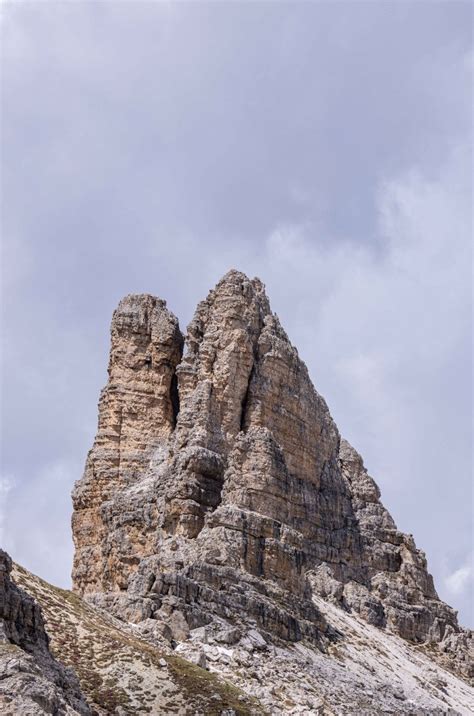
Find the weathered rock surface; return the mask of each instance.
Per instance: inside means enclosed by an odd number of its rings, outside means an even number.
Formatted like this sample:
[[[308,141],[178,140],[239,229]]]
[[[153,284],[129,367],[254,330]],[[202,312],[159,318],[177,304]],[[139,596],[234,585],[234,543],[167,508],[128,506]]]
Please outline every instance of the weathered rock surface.
[[[127,624],[89,604],[75,594],[52,586],[17,565],[13,565],[12,574],[29,614],[42,612],[44,618],[33,631],[44,639],[44,628],[50,636],[49,647],[55,659],[74,669],[91,713],[97,716],[144,714],[195,716],[237,716],[295,714],[310,716],[409,714],[413,716],[435,716],[473,713],[473,692],[467,684],[432,661],[420,646],[415,649],[406,641],[319,597],[316,604],[342,637],[324,653],[304,641],[275,643],[249,622],[240,619],[240,627],[230,625],[227,619],[217,618],[207,625],[193,630],[173,651],[165,640],[158,641],[152,628]],[[58,698],[64,691],[45,676],[43,659],[9,643],[8,649],[16,650],[13,662],[18,667],[13,683],[9,674],[0,683],[0,712],[12,715],[90,713],[62,703]],[[55,693],[56,701],[45,699],[45,683]],[[12,658],[7,650],[7,664],[12,665]],[[1,646],[0,665],[5,652]]]
[[[251,694],[257,695],[260,701],[272,716],[283,714],[317,715],[377,716],[381,714],[428,716],[471,714],[474,704],[473,691],[466,683],[431,660],[421,647],[414,648],[410,643],[389,631],[369,624],[358,615],[346,611],[318,596],[316,602],[321,611],[343,638],[329,645],[326,654],[304,642],[274,644],[255,629],[250,628],[234,645],[221,641],[226,631],[224,624],[214,623],[192,631],[188,640],[178,643],[177,652],[188,659],[205,658],[211,671],[232,681]]]
[[[124,298],[113,317],[109,381],[99,401],[99,432],[88,458],[85,473],[74,489],[73,531],[76,548],[73,576],[75,590],[96,605],[106,607],[119,617],[137,624],[148,636],[165,637],[175,644],[187,642],[190,632],[226,619],[229,628],[258,628],[267,640],[276,644],[301,642],[324,653],[344,637],[331,614],[320,604],[334,604],[345,613],[358,615],[373,627],[398,634],[401,638],[430,650],[433,657],[465,678],[473,673],[468,651],[472,635],[458,626],[455,612],[438,598],[422,552],[416,548],[412,537],[399,532],[380,500],[378,488],[366,472],[360,457],[340,435],[324,401],[313,387],[306,368],[270,308],[262,283],[232,270],[198,307],[183,344],[177,321],[161,300],[145,295]]]
[[[49,649],[49,638],[46,632],[40,607],[34,599],[14,583],[11,578],[12,563],[10,557],[0,549],[0,712],[5,715],[18,716],[40,714],[81,714],[86,716],[92,713],[82,693],[76,676],[72,670],[67,669],[54,658]]]
[[[99,716],[131,716],[135,714],[176,714],[180,716],[255,716],[266,713],[256,698],[249,696],[216,676],[173,653],[166,643],[152,646],[137,633],[137,629],[93,607],[71,592],[56,588],[15,564],[11,573],[18,587],[10,581],[10,590],[15,596],[7,602],[18,606],[17,595],[21,594],[21,609],[14,605],[17,627],[25,621],[28,649],[33,644],[48,642],[51,652],[38,651],[37,645],[28,655],[21,656],[21,647],[0,648],[0,713],[20,716],[53,714],[57,716],[79,714]],[[73,666],[78,678],[70,676],[71,671],[59,664],[58,659],[67,667]],[[8,616],[5,620],[8,629],[10,620]],[[79,700],[79,681],[82,692]]]
[[[135,627],[124,623],[88,604],[76,594],[54,587],[15,564],[11,573],[25,598],[40,605],[50,640],[51,653],[67,667],[73,666],[88,704],[87,711],[69,711],[55,710],[47,704],[39,704],[36,710],[31,710],[29,702],[25,702],[25,691],[20,688],[16,694],[16,710],[8,711],[0,710],[2,714],[60,714],[90,713],[96,716],[133,716],[137,714],[192,716],[258,716],[266,712],[255,697],[248,696],[222,679],[175,654],[165,642],[152,645],[142,638]]]
[[[183,341],[176,318],[167,310],[165,302],[148,295],[126,297],[119,305],[112,320],[109,381],[100,398],[98,431],[93,449],[89,453],[84,477],[75,492],[75,513],[73,519],[73,529],[78,547],[74,562],[75,583],[82,592],[104,589],[113,591],[126,588],[128,571],[136,567],[142,557],[154,552],[154,529],[157,521],[156,506],[152,503],[122,507],[121,547],[119,553],[111,541],[109,512],[116,509],[115,499],[121,492],[136,487],[148,465],[151,453],[165,441],[173,431],[178,410],[178,397],[176,385],[176,367],[181,358]]]

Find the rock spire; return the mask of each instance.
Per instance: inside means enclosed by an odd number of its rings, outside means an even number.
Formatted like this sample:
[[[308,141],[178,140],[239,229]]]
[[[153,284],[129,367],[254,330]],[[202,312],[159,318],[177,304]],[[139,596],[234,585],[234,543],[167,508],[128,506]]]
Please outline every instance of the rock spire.
[[[99,399],[99,429],[82,477],[74,489],[73,533],[76,549],[73,573],[74,590],[120,617],[178,643],[192,631],[220,619],[254,622],[270,640],[311,643],[324,651],[338,636],[335,628],[317,606],[321,598],[347,612],[358,614],[371,625],[395,633],[412,643],[430,645],[439,657],[465,675],[469,672],[468,649],[470,635],[459,627],[454,610],[438,599],[424,556],[411,537],[400,532],[380,500],[380,493],[356,451],[341,437],[323,398],[315,391],[306,368],[270,306],[262,282],[231,270],[198,306],[183,343],[178,323],[163,301],[148,295],[129,296],[121,301],[112,319],[109,380]]]

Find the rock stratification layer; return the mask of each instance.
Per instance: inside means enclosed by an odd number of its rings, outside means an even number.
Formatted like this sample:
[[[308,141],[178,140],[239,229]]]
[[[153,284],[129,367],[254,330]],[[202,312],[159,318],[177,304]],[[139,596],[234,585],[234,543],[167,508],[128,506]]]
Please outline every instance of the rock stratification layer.
[[[178,407],[176,368],[181,359],[183,342],[177,319],[167,310],[165,302],[149,295],[129,296],[121,301],[113,316],[108,384],[100,395],[98,432],[93,447],[88,456],[84,476],[75,491],[74,502],[73,530],[77,546],[74,564],[74,578],[79,591],[86,592],[104,589],[114,591],[126,588],[128,573],[143,555],[152,553],[155,547],[155,531],[158,517],[153,501],[142,505],[140,514],[127,510],[121,517],[124,526],[121,531],[125,539],[118,550],[110,531],[110,510],[115,511],[114,500],[139,483],[148,467],[151,454],[167,441],[174,429]]]
[[[341,438],[324,400],[314,389],[305,366],[271,309],[261,282],[231,270],[198,306],[183,343],[177,321],[162,301],[147,295],[125,297],[114,314],[108,383],[100,398],[98,435],[87,461],[85,473],[74,489],[73,533],[76,549],[73,576],[75,590],[124,619],[139,623],[144,631],[164,635],[175,642],[186,640],[190,632],[216,620],[257,625],[269,640],[302,641],[323,650],[343,636],[318,606],[322,599],[417,644],[429,645],[436,657],[466,676],[469,670],[468,651],[470,635],[459,627],[455,612],[438,598],[422,552],[416,548],[412,537],[401,533],[380,501],[380,493],[355,450]]]

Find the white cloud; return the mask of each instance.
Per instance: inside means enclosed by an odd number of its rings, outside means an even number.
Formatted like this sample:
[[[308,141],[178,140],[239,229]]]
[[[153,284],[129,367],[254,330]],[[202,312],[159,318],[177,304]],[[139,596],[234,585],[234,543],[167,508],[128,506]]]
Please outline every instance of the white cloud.
[[[317,375],[323,373],[323,382],[334,395],[335,410],[350,424],[352,417],[347,402],[370,407],[368,418],[377,434],[390,427],[397,433],[402,417],[410,425],[414,404],[424,391],[431,396],[436,392],[436,381],[459,348],[459,342],[470,332],[470,223],[469,182],[466,178],[469,170],[468,153],[464,147],[455,151],[436,179],[427,179],[414,169],[401,176],[382,182],[377,197],[379,221],[379,241],[371,246],[328,241],[315,226],[283,226],[276,229],[267,240],[267,254],[262,273],[267,279],[272,297],[282,295],[283,284],[291,306],[285,319],[295,341],[311,365],[316,385],[323,389]]]
[[[468,562],[447,576],[444,581],[447,589],[454,595],[458,595],[467,590],[472,580],[473,573],[472,558],[470,558]]]

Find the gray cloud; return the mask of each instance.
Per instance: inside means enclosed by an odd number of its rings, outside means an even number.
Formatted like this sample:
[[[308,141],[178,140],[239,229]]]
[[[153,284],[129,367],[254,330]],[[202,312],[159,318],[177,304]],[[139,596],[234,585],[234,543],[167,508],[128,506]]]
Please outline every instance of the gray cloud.
[[[110,315],[122,294],[146,291],[163,296],[185,326],[196,303],[229,267],[235,266],[266,281],[270,298],[343,431],[364,456],[400,526],[425,549],[440,592],[468,619],[469,555],[471,551],[470,480],[472,461],[469,430],[471,423],[470,207],[472,43],[469,3],[169,3],[11,3],[3,8],[3,218],[3,436],[0,496],[5,544],[16,559],[57,583],[68,584],[71,555],[69,490],[80,472],[95,431],[97,394],[105,380]]]

